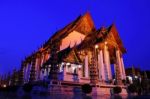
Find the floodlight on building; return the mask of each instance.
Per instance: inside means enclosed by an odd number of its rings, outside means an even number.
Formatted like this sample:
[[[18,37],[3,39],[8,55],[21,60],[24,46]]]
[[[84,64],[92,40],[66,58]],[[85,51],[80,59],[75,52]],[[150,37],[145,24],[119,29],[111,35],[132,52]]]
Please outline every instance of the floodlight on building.
[[[95,45],[95,49],[96,49],[100,46],[97,45]]]
[[[63,65],[64,65],[63,61],[62,64]]]
[[[105,41],[105,45],[107,45],[109,43]]]
[[[66,63],[66,65],[72,65],[70,63]]]
[[[78,65],[79,68],[83,67],[81,66],[83,65]]]
[[[5,83],[3,86],[5,89],[7,87]]]

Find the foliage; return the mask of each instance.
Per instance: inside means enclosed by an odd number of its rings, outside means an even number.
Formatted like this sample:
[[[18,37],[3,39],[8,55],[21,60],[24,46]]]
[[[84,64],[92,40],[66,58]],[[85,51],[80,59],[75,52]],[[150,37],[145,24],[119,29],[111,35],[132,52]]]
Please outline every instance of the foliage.
[[[150,93],[150,89],[149,91],[150,87],[148,79],[143,79],[141,83],[141,86],[143,90],[143,94],[147,94]]]
[[[118,86],[117,86],[113,88],[113,92],[116,94],[118,94],[122,92],[122,88]]]
[[[122,82],[125,86],[126,83],[126,80],[124,79],[123,78]]]
[[[137,92],[137,88],[135,84],[130,84],[128,87],[128,91],[131,93]]]
[[[82,85],[81,89],[82,87],[82,93],[83,91],[86,95],[87,94],[92,92],[92,86],[89,85],[89,84],[86,84]]]
[[[18,90],[19,86],[9,86],[5,87],[0,87],[0,92],[16,92]]]
[[[128,77],[126,77],[126,84],[130,84],[130,82]]]
[[[23,90],[26,92],[31,92],[31,91],[33,87],[34,86],[29,83],[23,85]]]
[[[19,86],[15,86],[17,85],[13,86],[7,86],[10,88],[8,90],[11,92],[16,92],[18,90]]]

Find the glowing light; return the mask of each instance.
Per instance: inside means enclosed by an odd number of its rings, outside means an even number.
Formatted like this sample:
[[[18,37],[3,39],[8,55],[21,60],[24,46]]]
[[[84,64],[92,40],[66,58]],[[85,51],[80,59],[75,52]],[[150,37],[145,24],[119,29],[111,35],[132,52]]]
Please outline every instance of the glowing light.
[[[5,83],[3,86],[5,89],[7,87]]]
[[[70,63],[66,63],[66,65],[70,65]]]
[[[62,64],[63,65],[64,65],[63,61]]]
[[[81,66],[83,65],[78,65],[79,68],[83,67]]]
[[[96,49],[100,46],[97,45],[95,45],[95,49]]]
[[[138,78],[138,76],[135,76],[135,78]]]
[[[105,42],[105,46],[106,45],[109,43]]]

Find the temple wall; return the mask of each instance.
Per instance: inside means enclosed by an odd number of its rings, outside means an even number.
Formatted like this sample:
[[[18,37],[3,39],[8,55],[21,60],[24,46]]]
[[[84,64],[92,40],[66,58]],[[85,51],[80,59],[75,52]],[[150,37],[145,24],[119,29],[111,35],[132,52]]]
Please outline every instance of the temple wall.
[[[90,78],[85,77],[81,77],[79,81],[81,83],[90,83]]]
[[[63,81],[73,81],[73,74],[71,73],[66,73],[64,76]]]

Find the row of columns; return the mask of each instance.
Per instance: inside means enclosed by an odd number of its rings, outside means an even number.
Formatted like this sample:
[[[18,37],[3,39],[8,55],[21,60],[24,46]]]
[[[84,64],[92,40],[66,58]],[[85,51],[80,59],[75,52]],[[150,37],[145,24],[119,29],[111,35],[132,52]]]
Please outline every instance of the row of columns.
[[[35,66],[35,80],[42,80],[45,75],[43,73],[41,69],[40,69],[44,62],[47,62],[45,61],[49,58],[50,54],[48,53],[45,54],[37,55],[35,61],[34,60],[35,64],[34,62]],[[25,64],[23,71],[24,69],[24,81],[27,82],[29,81],[31,70],[33,63],[32,59],[31,61],[26,62],[26,66]]]
[[[46,54],[44,54],[44,53],[39,56],[41,57],[37,57],[37,66],[36,64],[37,75],[36,73],[37,80],[41,80],[45,77],[43,76],[48,76],[48,74],[46,70],[46,68],[42,70],[40,68],[42,67],[43,63],[44,63],[49,59],[50,55],[50,54],[46,52]]]
[[[110,57],[108,49],[107,43],[105,43],[104,48],[105,49],[98,50],[97,48],[98,52],[97,50],[97,55],[95,57],[99,58],[97,60],[98,71],[98,75],[100,80],[107,81],[112,79],[112,74],[111,70]],[[117,62],[116,63],[118,66],[120,73],[121,79],[125,79],[126,75],[125,76],[125,71],[123,59],[121,54],[119,50],[116,50],[116,58]],[[84,62],[84,73],[85,77],[89,77],[89,58],[87,57],[91,57],[87,54],[85,57]]]
[[[117,63],[120,73],[121,79],[125,79],[126,78],[124,65],[123,58],[119,50],[117,50],[116,53]]]
[[[106,44],[108,43],[105,43],[104,48],[104,63],[105,77],[106,77],[105,80],[111,80],[112,78],[111,68],[110,63],[110,59],[109,55],[108,46]],[[100,66],[101,66],[101,65],[100,64]],[[105,70],[105,68],[106,68],[106,69]],[[102,70],[101,69],[101,71],[102,71]]]

